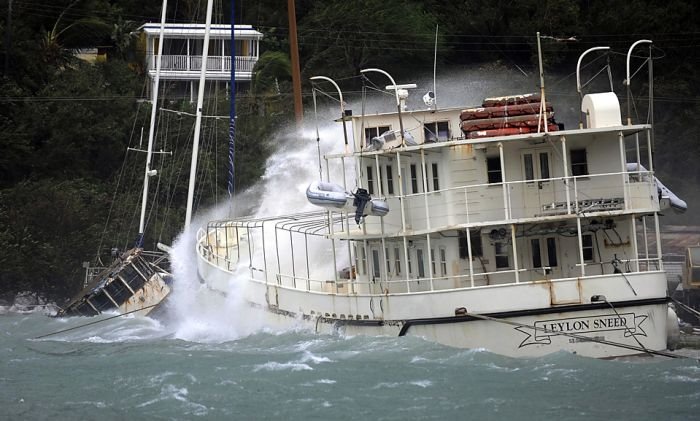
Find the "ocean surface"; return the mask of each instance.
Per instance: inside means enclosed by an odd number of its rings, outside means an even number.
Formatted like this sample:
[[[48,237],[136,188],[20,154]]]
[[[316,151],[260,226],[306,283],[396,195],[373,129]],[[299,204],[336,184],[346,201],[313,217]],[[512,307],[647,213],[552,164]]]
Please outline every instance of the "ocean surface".
[[[506,358],[483,350],[453,349],[417,338],[321,336],[301,329],[275,331],[262,327],[241,334],[239,329],[221,331],[221,325],[204,319],[159,321],[144,317],[119,317],[38,339],[33,338],[111,317],[54,319],[37,312],[32,314],[0,313],[0,419],[17,420],[49,419],[54,420],[200,419],[371,420],[433,419],[440,420],[484,419],[530,420],[553,419],[630,419],[679,420],[700,419],[700,354],[694,350],[687,351],[688,359],[656,357],[615,360],[597,360],[564,353],[529,359]],[[252,314],[239,313],[238,327]]]

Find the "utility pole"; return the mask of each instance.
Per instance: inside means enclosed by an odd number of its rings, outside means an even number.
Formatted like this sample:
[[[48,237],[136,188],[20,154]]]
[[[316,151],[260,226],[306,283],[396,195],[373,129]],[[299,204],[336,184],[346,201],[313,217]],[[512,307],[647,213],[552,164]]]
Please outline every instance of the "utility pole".
[[[295,114],[297,129],[300,129],[303,121],[303,113],[301,93],[301,80],[300,73],[299,56],[297,38],[296,16],[295,9],[295,0],[288,0],[288,10],[289,30],[290,46],[293,88]]]

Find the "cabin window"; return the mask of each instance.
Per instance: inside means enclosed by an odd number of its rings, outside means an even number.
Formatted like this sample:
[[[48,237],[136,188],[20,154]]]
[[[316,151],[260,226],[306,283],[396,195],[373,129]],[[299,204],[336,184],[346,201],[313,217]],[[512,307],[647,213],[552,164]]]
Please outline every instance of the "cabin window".
[[[360,259],[358,263],[359,273],[361,274],[365,274],[366,264],[366,253],[363,245],[360,248],[360,254],[359,252]]]
[[[483,249],[481,236],[479,231],[471,231],[470,233],[469,240],[471,241],[472,253],[472,257],[479,257],[483,256]],[[458,231],[459,251],[459,255],[461,259],[467,259],[469,256],[469,252],[466,231]]]
[[[541,180],[542,179],[549,179],[550,177],[549,164],[549,154],[546,152],[542,152],[540,153],[539,153],[540,175]]]
[[[386,169],[386,174],[387,192],[388,194],[393,195],[394,193],[393,174],[391,165],[387,165],[385,169]]]
[[[425,278],[425,270],[424,261],[423,250],[421,249],[417,249],[416,252],[417,257],[418,273],[418,277],[421,278]]]
[[[589,174],[587,166],[587,160],[586,149],[570,149],[571,171],[572,176],[584,176]]]
[[[585,262],[590,262],[594,261],[593,237],[590,233],[582,236],[582,244],[583,258]]]
[[[373,275],[376,279],[380,277],[380,266],[379,251],[375,249],[373,250],[372,251],[372,257]]]
[[[372,166],[367,166],[367,181],[368,193],[370,194],[374,194],[374,183],[373,170]]]
[[[494,246],[496,269],[508,268],[510,267],[509,260],[507,243],[503,242],[495,242]]]
[[[438,164],[436,163],[432,163],[431,168],[432,166],[432,183],[433,191],[437,191],[440,189],[439,180]]]
[[[550,267],[558,267],[557,255],[556,244],[556,240],[553,236],[546,239],[548,262]]]
[[[424,136],[425,142],[445,141],[449,140],[449,122],[432,122],[430,123],[424,123]]]
[[[558,267],[558,262],[556,244],[556,238],[552,237],[548,237],[542,242],[539,238],[531,239],[531,244],[532,264],[533,268],[541,268],[545,266],[550,267]],[[546,256],[547,260],[547,264],[543,265],[543,256]],[[546,249],[542,251],[541,244],[545,243]]]
[[[378,126],[380,127],[375,127],[365,128],[365,145],[369,145],[371,139],[391,130],[391,126]]]
[[[390,252],[389,248],[385,248],[386,269],[387,275],[388,276],[391,272],[391,263]]]
[[[531,239],[532,261],[532,267],[535,268],[541,268],[542,266],[541,254],[540,247],[540,240],[538,239]]]
[[[523,154],[523,161],[524,179],[527,181],[538,179],[550,179],[549,156],[549,152],[540,152],[536,154],[530,153]]]
[[[411,164],[410,167],[411,182],[412,192],[414,194],[419,192],[418,188],[417,167],[415,164]]]
[[[447,273],[446,248],[441,248],[440,249],[439,248],[440,256],[441,275],[445,276]]]
[[[411,255],[411,251],[409,249],[407,257],[408,268],[408,271],[409,275],[413,274],[412,259]]]
[[[401,265],[400,250],[397,246],[394,249],[394,266],[396,276],[401,274]]]
[[[502,183],[502,175],[500,157],[487,157],[487,169],[488,183]]]
[[[435,251],[436,250],[432,249],[430,251],[431,262],[431,266],[432,274],[435,275],[436,275],[436,258]]]

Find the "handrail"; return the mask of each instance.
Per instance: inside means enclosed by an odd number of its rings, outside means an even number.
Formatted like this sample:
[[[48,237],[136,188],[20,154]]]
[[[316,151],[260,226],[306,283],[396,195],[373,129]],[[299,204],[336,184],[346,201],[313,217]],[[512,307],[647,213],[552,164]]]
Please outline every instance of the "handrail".
[[[273,277],[280,280],[278,286],[320,293],[330,293],[338,295],[350,295],[352,291],[364,286],[368,295],[381,296],[387,292],[370,293],[378,285],[370,280],[360,280],[356,277],[349,279],[318,279],[302,276],[279,273],[273,273]],[[386,279],[382,282],[388,286],[398,285],[405,285],[405,292],[388,292],[392,294],[411,294],[429,292],[436,292],[521,284],[526,283],[539,282],[539,280],[500,283],[472,286],[469,274],[433,276],[432,284],[429,277],[405,279]],[[197,247],[200,252],[201,256],[221,269],[229,272],[232,271],[232,262],[229,258],[215,253],[203,243],[198,243]],[[626,265],[636,262],[646,262],[647,266],[644,270],[640,267],[637,271],[625,272],[626,275],[633,274],[640,274],[659,270],[648,267],[651,263],[661,261],[657,256],[648,258],[638,258],[620,259],[619,264]],[[496,275],[537,271],[541,268],[521,268],[496,271],[474,273],[473,277],[486,278]],[[464,286],[443,288],[434,287],[442,281],[456,281],[464,281]],[[423,282],[432,287],[419,291],[411,288],[410,283]],[[548,279],[552,282],[562,282],[575,280],[581,277]],[[353,288],[343,292],[339,291],[337,285],[353,284]],[[587,262],[585,266],[595,266],[608,265],[613,262]],[[270,278],[265,270],[251,266],[251,270],[262,273],[266,278]],[[609,274],[591,275],[584,276],[588,278],[616,275],[614,272]],[[332,285],[331,292],[324,291],[324,285]],[[312,289],[312,285],[319,286]]]
[[[201,67],[202,55],[163,55],[161,69],[167,71],[191,71],[193,72],[200,71]],[[231,56],[208,56],[207,61],[207,71],[216,72],[230,72],[231,68]],[[251,72],[259,58],[255,56],[235,56],[236,72]],[[154,68],[155,56],[150,56],[150,69]]]

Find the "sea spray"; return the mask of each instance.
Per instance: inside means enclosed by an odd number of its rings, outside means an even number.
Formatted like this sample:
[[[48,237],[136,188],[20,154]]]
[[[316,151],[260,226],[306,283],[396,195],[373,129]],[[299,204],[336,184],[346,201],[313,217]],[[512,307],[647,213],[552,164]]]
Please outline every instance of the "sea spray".
[[[240,212],[234,209],[245,209],[250,210],[249,206],[233,206],[229,203],[224,203],[214,208],[197,215],[190,227],[179,235],[174,244],[171,255],[174,289],[168,302],[167,321],[177,338],[197,342],[224,342],[238,339],[264,329],[274,329],[266,321],[263,309],[251,307],[245,299],[250,262],[244,259],[237,264],[229,278],[218,284],[216,289],[200,277],[197,270],[196,241],[197,231],[206,227],[208,221],[221,220]],[[315,130],[307,130],[299,137],[277,136],[278,148],[267,160],[265,172],[258,183],[246,191],[232,199],[234,203],[240,198],[257,198],[257,207],[250,212],[257,216],[278,216],[284,214],[318,210],[306,200],[305,190],[309,183],[318,177],[318,146],[315,140]],[[342,152],[344,146],[341,126],[337,124],[320,130],[321,154]],[[320,243],[318,253],[311,254],[322,263],[332,262],[330,250],[322,250]],[[281,248],[280,254],[286,257],[291,255],[290,245],[285,244]],[[254,246],[263,242],[248,238],[253,245],[254,254],[262,253],[262,249]],[[352,175],[353,167],[349,164],[347,170]],[[333,172],[332,177],[341,175]]]
[[[319,155],[336,154],[346,151],[341,123],[323,124],[318,130],[319,144],[316,140],[316,130],[308,123],[302,132],[285,127],[273,139],[277,149],[267,160],[264,174],[255,185],[233,198],[233,204],[226,203],[197,217],[187,232],[183,232],[175,243],[172,257],[175,287],[170,305],[170,312],[174,325],[176,337],[196,341],[221,341],[234,340],[268,327],[261,310],[250,307],[244,299],[251,267],[266,268],[268,274],[291,273],[290,266],[302,269],[295,276],[315,279],[332,278],[334,271],[343,270],[351,265],[346,243],[336,242],[336,256],[323,236],[285,233],[283,241],[277,238],[273,229],[266,232],[264,242],[268,256],[279,256],[279,261],[262,262],[263,238],[260,232],[249,232],[244,240],[253,252],[249,261],[246,255],[232,270],[232,274],[213,290],[197,273],[196,232],[210,221],[246,215],[269,218],[318,210],[322,210],[306,201],[305,191],[310,182],[322,178],[339,184],[343,183],[342,167],[337,158],[330,169],[323,158],[319,164]],[[533,85],[529,77],[504,71],[502,80],[496,85],[484,81],[479,69],[468,69],[461,72],[442,76],[439,80],[439,103],[441,107],[467,103],[479,104],[486,95],[507,92],[530,92]],[[365,108],[366,113],[393,111],[393,103],[389,98],[373,98]],[[345,189],[353,192],[357,187],[353,159],[345,159]],[[339,113],[339,108],[330,107],[323,110],[317,121],[333,121]],[[354,139],[351,126],[347,125],[349,149],[360,148],[361,139]],[[412,118],[409,112],[405,117],[406,127],[412,130],[422,130],[420,122]],[[410,108],[422,108],[419,103],[422,95],[415,90],[409,98]],[[346,109],[362,110],[361,104],[350,99]],[[419,92],[432,88],[432,81],[423,80]],[[306,249],[307,253],[292,253],[300,247]],[[467,84],[455,80],[465,81],[464,73],[468,73]],[[314,121],[309,114],[308,122]]]

